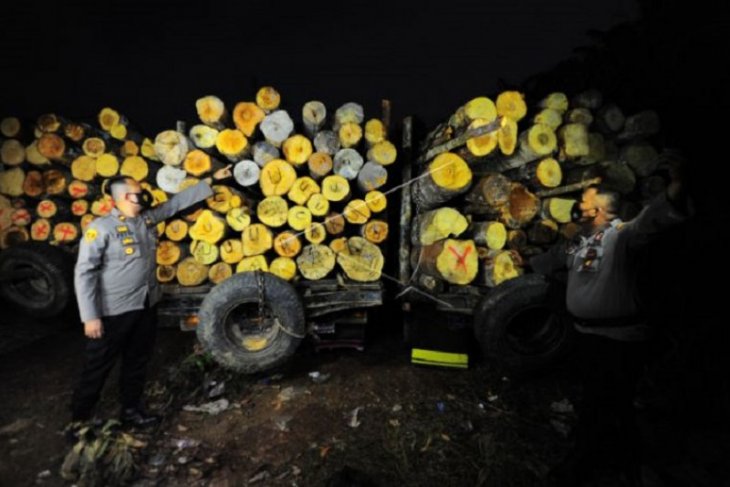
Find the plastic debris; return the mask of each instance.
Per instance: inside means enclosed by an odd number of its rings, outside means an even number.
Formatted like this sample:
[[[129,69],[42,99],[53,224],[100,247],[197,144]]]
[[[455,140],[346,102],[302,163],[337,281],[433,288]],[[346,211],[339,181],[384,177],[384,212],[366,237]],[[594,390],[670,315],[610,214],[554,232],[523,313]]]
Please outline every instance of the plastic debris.
[[[216,381],[212,381],[210,385],[211,387],[208,393],[208,397],[212,399],[220,396],[224,394],[225,390],[225,382],[221,382],[217,383]]]
[[[358,415],[361,410],[365,408],[362,407],[356,407],[355,409],[351,411],[350,416],[350,418],[348,424],[351,428],[356,428],[360,426],[361,422],[358,418]]]
[[[331,374],[325,374],[321,373],[318,371],[313,371],[308,374],[311,379],[314,383],[323,383],[330,379]]]
[[[446,409],[445,403],[441,401],[440,401],[436,403],[436,409],[441,413],[443,413]]]
[[[563,414],[570,414],[574,413],[574,407],[570,401],[566,398],[563,400],[551,403],[551,409],[554,413]]]
[[[212,415],[216,415],[228,409],[229,405],[229,401],[224,398],[218,400],[203,404],[199,406],[185,405],[183,408],[184,411],[193,412],[197,412],[204,413]]]
[[[288,423],[292,420],[292,416],[286,415],[282,415],[273,418],[274,423],[278,430],[285,432],[289,431]]]
[[[183,438],[179,439],[173,439],[172,442],[173,446],[178,449],[193,448],[199,446],[201,442],[198,440],[187,438]]]
[[[51,471],[49,470],[45,470],[39,473],[38,472],[37,478],[41,479],[48,478],[51,476]]]
[[[260,472],[252,477],[248,480],[248,484],[252,484],[263,481],[267,480],[270,478],[270,474],[268,471],[264,470],[264,471]]]
[[[489,396],[488,394],[487,400],[490,402],[494,402],[499,399],[499,396],[495,394],[490,394]]]

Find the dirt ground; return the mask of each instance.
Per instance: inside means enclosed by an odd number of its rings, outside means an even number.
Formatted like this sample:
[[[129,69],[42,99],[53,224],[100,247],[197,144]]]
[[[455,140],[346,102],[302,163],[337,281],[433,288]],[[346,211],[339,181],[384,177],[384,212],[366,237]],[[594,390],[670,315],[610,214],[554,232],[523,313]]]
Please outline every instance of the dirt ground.
[[[449,485],[522,486],[543,485],[547,472],[571,446],[567,434],[576,419],[570,409],[580,393],[569,364],[532,378],[505,377],[480,360],[467,370],[444,370],[410,365],[409,352],[396,333],[378,333],[368,339],[366,351],[342,350],[316,352],[306,344],[283,369],[256,376],[239,376],[220,369],[195,353],[195,335],[163,328],[160,332],[148,388],[148,404],[165,412],[163,423],[153,432],[130,432],[136,485],[203,485],[220,486],[261,485],[312,486],[325,485]],[[60,327],[58,322],[44,323],[17,316],[2,323],[3,349],[0,359],[0,486],[47,485],[71,485],[59,473],[70,447],[63,438],[72,382],[80,370],[83,341],[79,327]],[[647,485],[727,485],[727,430],[710,420],[691,423],[668,400],[661,407],[640,413],[648,461],[643,474]],[[116,375],[112,373],[99,408],[99,416],[107,420],[116,416]],[[199,406],[225,398],[228,408],[217,414],[187,411],[184,406]],[[615,477],[608,476],[596,485],[620,485]],[[314,380],[309,372],[320,372]]]

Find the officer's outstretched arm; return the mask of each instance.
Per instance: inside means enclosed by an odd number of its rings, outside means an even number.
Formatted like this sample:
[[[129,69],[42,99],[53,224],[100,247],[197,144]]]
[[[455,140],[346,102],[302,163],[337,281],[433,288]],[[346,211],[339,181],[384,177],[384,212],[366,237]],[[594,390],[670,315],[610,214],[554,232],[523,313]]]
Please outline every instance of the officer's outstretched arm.
[[[74,272],[74,284],[81,320],[85,323],[92,320],[101,318],[101,314],[99,294],[99,279],[105,250],[108,243],[108,235],[93,222],[85,232],[80,244]]]
[[[175,195],[169,200],[150,210],[145,213],[155,224],[167,219],[179,212],[213,195],[213,192],[210,185],[213,179],[217,180],[226,178],[231,176],[231,166],[229,165],[215,172],[212,179],[207,178]]]

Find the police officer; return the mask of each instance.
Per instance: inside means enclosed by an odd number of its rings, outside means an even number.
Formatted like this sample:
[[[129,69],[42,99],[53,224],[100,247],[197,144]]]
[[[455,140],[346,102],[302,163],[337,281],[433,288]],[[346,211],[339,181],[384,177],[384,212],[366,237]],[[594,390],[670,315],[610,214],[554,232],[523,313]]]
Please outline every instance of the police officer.
[[[71,402],[72,424],[90,420],[104,383],[117,358],[121,356],[119,399],[122,407],[120,417],[124,424],[143,427],[156,423],[160,418],[146,412],[141,402],[147,366],[152,354],[156,332],[156,304],[160,299],[161,292],[155,277],[156,262],[157,224],[179,212],[213,195],[209,178],[175,195],[168,201],[151,209],[151,195],[142,189],[136,180],[120,176],[108,180],[106,190],[113,200],[115,207],[109,215],[96,219],[89,225],[82,238],[75,270],[75,290],[86,337],[85,361],[80,379],[73,393]],[[230,165],[215,172],[212,179],[222,179],[231,176]]]
[[[683,221],[693,212],[683,182],[681,162],[677,161],[670,169],[671,181],[665,192],[651,201],[635,219],[624,223],[618,217],[619,195],[602,187],[591,187],[584,191],[579,207],[583,232],[575,241],[557,245],[548,252],[532,258],[529,263],[537,273],[548,274],[567,268],[566,307],[574,317],[579,347],[578,356],[583,392],[576,431],[576,442],[573,451],[551,472],[550,479],[555,486],[576,486],[591,481],[603,469],[616,466],[629,486],[641,485],[640,440],[633,403],[636,387],[648,355],[647,345],[653,334],[640,305],[637,287],[638,270],[643,248],[648,244],[651,236]]]

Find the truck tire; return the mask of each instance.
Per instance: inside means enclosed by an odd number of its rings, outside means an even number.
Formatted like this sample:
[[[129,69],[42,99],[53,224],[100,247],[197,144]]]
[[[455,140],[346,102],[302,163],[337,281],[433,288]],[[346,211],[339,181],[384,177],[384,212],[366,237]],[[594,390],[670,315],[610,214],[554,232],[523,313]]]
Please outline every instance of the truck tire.
[[[537,274],[529,274],[506,282],[492,289],[490,293],[482,299],[475,311],[474,331],[485,357],[493,360],[507,372],[518,373],[528,373],[552,365],[566,354],[571,349],[574,342],[575,334],[570,317],[565,309],[565,288],[563,284],[553,281],[548,281],[544,276]]]
[[[284,280],[266,272],[259,271],[236,274],[212,288],[202,302],[199,312],[199,322],[196,333],[204,349],[212,354],[213,358],[223,367],[248,374],[269,370],[285,362],[296,350],[304,336],[306,329],[303,305],[294,287]],[[259,277],[262,284],[264,317],[259,317]]]
[[[0,295],[7,301],[15,305],[31,316],[44,318],[55,316],[64,311],[72,300],[73,292],[73,256],[59,248],[40,242],[28,242],[0,251]]]

